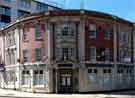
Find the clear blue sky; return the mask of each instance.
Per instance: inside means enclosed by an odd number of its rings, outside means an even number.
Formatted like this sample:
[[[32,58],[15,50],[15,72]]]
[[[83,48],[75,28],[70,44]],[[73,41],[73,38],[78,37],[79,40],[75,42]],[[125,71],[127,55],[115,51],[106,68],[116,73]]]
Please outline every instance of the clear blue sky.
[[[99,11],[106,12],[111,14],[116,15],[118,16],[134,22],[135,22],[135,0],[39,0],[40,1],[47,2],[48,4],[48,1],[51,2],[55,2],[59,4],[61,6],[65,8],[70,8],[79,9],[82,1],[84,2],[84,8],[86,9]],[[65,1],[65,3],[63,2]]]

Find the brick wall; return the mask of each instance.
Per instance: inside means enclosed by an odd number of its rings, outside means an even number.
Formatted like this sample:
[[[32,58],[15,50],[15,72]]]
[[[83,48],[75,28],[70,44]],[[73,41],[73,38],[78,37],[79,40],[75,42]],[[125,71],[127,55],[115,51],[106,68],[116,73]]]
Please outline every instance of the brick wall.
[[[41,34],[42,36],[40,40],[36,40],[35,37],[35,27],[36,23],[32,22],[28,23],[23,25],[25,26],[23,27],[27,28],[28,32],[28,41],[24,42],[23,39],[23,32],[21,32],[20,37],[21,41],[20,39],[20,45],[21,49],[20,53],[21,52],[21,63],[23,60],[23,54],[22,53],[24,52],[22,52],[24,49],[28,49],[28,54],[29,52],[28,57],[28,62],[30,63],[34,63],[35,61],[35,48],[41,48],[42,62],[44,62],[45,50],[45,44],[44,39],[45,41],[44,37],[45,39],[45,24],[40,22],[39,25],[41,25]]]

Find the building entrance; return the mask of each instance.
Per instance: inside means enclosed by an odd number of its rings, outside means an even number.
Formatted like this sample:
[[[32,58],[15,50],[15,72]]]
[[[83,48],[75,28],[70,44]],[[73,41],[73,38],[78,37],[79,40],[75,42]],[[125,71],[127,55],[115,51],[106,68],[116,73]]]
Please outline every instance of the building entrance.
[[[59,88],[58,92],[61,93],[72,93],[73,91],[73,74],[72,70],[66,70],[68,69],[64,70],[60,70],[59,73]]]

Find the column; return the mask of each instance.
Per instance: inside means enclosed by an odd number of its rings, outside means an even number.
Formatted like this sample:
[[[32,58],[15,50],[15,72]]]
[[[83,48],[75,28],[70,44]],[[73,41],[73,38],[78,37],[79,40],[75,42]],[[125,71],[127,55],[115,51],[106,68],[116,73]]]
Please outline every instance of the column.
[[[88,78],[87,69],[85,68],[82,69],[81,67],[79,70],[79,81],[78,79],[79,83],[79,92],[86,92],[88,88],[88,83],[87,82]]]
[[[19,78],[18,82],[20,83],[18,83],[19,87],[17,87],[21,90],[22,77],[22,73],[21,64],[18,63],[19,71],[19,75],[18,80]]]
[[[113,77],[113,81],[112,84],[113,82],[113,86],[114,88],[112,89],[115,89],[117,78],[117,47],[118,49],[117,44],[117,26],[115,22],[113,25],[113,37],[114,35],[113,40],[113,54],[114,68]]]
[[[49,88],[49,93],[52,93],[53,91],[53,72],[52,68],[49,68],[49,82],[48,80],[49,84],[48,82]]]
[[[58,92],[58,80],[57,82],[58,78],[58,69],[56,69],[55,72],[55,87],[56,95]]]
[[[1,72],[1,78],[2,76],[1,81],[1,88],[5,88],[5,84],[4,73],[6,72]]]
[[[86,45],[85,40],[85,17],[82,15],[86,12],[82,10],[80,13],[82,16],[80,18],[79,30],[78,37],[78,47],[79,59],[80,63],[79,66],[80,64],[79,69],[79,80],[78,78],[79,84],[79,91],[82,90],[80,91],[84,91],[85,87],[84,82],[85,84],[85,76],[84,78],[85,74],[85,71],[84,73],[85,67],[85,65],[83,61],[84,61],[85,57],[85,43]]]
[[[36,91],[34,89],[34,76],[33,69],[31,69],[30,72],[30,85],[32,92]]]
[[[45,53],[48,59],[49,58],[47,61],[49,62],[45,62],[49,64],[51,63],[51,59],[53,56],[53,35],[52,28],[51,24],[49,20],[45,20],[48,22],[46,22],[47,26],[46,24],[46,31],[47,29],[46,34],[47,32],[46,36],[45,40],[46,38],[45,42],[46,40],[45,45],[46,43],[45,47],[46,45],[46,49],[45,52],[47,53]]]
[[[45,91],[46,89],[46,72],[45,74],[46,70],[43,70],[43,81]]]
[[[48,77],[49,74],[46,72],[48,71],[46,67],[44,71],[43,69],[43,75],[44,87],[46,93],[48,90],[48,79],[49,75]]]
[[[81,20],[79,27],[78,40],[78,49],[79,47],[78,51],[79,55],[79,60],[82,64],[85,56],[85,17],[81,16],[80,19],[81,17],[80,22]],[[83,66],[85,65],[81,64],[82,67],[85,67]]]

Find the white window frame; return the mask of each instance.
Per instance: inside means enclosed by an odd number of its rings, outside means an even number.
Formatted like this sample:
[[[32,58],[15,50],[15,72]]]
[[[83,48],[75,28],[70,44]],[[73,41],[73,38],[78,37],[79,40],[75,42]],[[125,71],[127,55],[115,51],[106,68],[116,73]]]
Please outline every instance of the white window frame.
[[[40,85],[44,85],[44,70],[35,70],[34,71],[33,75],[34,73],[34,85],[36,86]],[[37,71],[37,74],[35,74],[35,71]],[[40,72],[42,71],[42,75]]]
[[[64,23],[61,28],[62,37],[63,36],[70,36],[74,36],[74,30],[72,24],[73,23]],[[66,27],[67,29],[67,34],[65,35],[63,33],[63,31]]]
[[[96,38],[96,24],[89,24],[89,37],[92,38]]]
[[[23,41],[28,41],[28,31],[25,27],[25,29],[23,29],[23,32],[22,37]]]
[[[106,40],[110,40],[111,38],[111,32],[105,32],[104,35],[104,39]]]
[[[41,31],[42,27],[41,29],[41,24],[36,24],[35,27],[35,38],[36,40],[40,40],[42,37],[42,32]],[[37,35],[38,35],[38,36],[37,37]]]
[[[25,63],[27,63],[28,61],[28,53],[29,53],[27,49],[24,49],[23,52],[23,62]],[[25,58],[27,58],[27,61],[25,62],[24,61]]]
[[[105,48],[105,52],[104,50],[105,54],[105,62],[109,62],[110,61],[110,57],[111,53],[110,55],[111,51],[110,48]],[[106,60],[106,58],[107,58],[107,59]]]
[[[92,62],[96,62],[96,47],[90,47],[89,52],[90,50],[90,61]],[[91,50],[94,49],[93,51]],[[95,55],[92,55],[93,54]]]
[[[62,48],[55,48],[55,53],[56,59],[57,57],[60,58],[62,57]]]
[[[42,49],[41,48],[35,48],[35,60],[36,62],[40,62],[42,60]],[[40,59],[39,58],[40,58]],[[39,60],[38,60],[39,59]]]
[[[23,77],[22,81],[22,85],[30,85],[31,80],[30,75],[30,71],[28,70],[23,70],[22,73],[22,79]]]
[[[70,57],[75,56],[75,48],[56,48],[56,50],[55,50],[55,55],[57,57],[63,58],[67,56],[69,59]],[[64,49],[68,49],[66,51],[64,51]],[[66,52],[66,53],[65,52]]]

